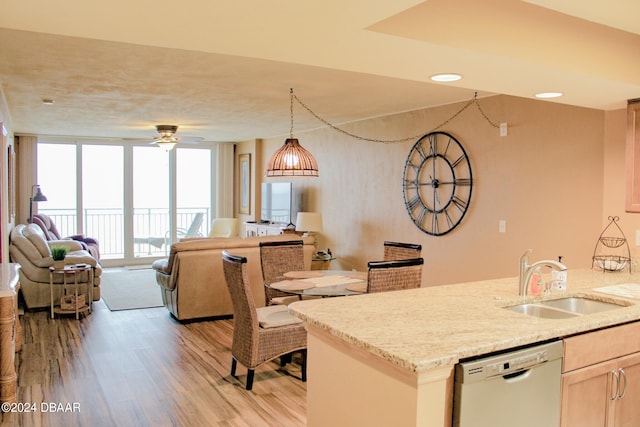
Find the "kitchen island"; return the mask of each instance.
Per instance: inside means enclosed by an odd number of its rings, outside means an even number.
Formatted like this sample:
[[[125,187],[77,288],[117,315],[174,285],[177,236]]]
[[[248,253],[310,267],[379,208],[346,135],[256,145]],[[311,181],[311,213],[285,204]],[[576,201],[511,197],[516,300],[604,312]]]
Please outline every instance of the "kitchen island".
[[[606,273],[595,270],[569,270],[567,290],[542,297],[518,297],[517,277],[331,299],[302,301],[291,304],[290,311],[305,321],[308,332],[307,422],[309,426],[337,425],[362,426],[447,426],[451,423],[454,367],[460,360],[640,320],[640,301],[597,292],[593,288],[626,283],[640,283],[640,276],[624,272]],[[575,294],[627,305],[613,310],[565,319],[544,319],[510,311],[502,308],[531,300],[554,298]]]

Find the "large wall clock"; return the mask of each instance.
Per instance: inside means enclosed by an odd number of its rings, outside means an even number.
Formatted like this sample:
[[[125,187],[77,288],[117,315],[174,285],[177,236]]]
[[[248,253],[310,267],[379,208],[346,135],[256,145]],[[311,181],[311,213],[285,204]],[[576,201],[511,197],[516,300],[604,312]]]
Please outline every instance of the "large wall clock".
[[[438,236],[446,234],[459,225],[468,210],[472,192],[472,176],[471,165],[466,152],[460,142],[450,134],[443,132],[431,132],[418,140],[412,148],[405,163],[403,177],[403,192],[405,205],[409,215],[416,226],[424,232],[430,235]]]

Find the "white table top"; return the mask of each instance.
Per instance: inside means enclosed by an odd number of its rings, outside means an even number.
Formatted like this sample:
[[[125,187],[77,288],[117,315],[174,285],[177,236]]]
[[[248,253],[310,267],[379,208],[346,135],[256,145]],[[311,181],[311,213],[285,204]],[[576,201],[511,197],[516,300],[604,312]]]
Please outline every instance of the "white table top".
[[[326,270],[312,270],[310,271],[292,271],[284,274],[287,280],[272,283],[270,287],[278,290],[297,295],[332,296],[338,296],[357,295],[366,291],[367,273],[352,271]]]

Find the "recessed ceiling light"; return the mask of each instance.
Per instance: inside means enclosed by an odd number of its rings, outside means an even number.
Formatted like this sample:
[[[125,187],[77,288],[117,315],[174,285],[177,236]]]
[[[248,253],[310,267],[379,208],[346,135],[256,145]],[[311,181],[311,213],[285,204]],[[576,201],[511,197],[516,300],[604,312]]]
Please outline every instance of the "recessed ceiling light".
[[[456,81],[461,79],[463,77],[459,74],[453,73],[441,73],[443,74],[438,74],[430,76],[431,81],[442,82],[451,82]]]
[[[535,94],[535,97],[543,99],[554,98],[563,96],[563,93],[561,92],[543,92]]]
[[[42,103],[46,105],[53,105],[55,102],[55,100],[46,98],[44,99],[42,99]]]

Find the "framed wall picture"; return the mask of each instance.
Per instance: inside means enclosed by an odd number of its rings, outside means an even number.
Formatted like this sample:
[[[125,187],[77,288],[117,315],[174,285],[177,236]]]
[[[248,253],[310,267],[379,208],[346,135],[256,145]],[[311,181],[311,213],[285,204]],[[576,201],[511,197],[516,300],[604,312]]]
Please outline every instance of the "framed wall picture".
[[[250,154],[241,154],[239,157],[240,185],[240,203],[239,210],[241,214],[250,214],[250,183],[251,179],[250,160]]]

